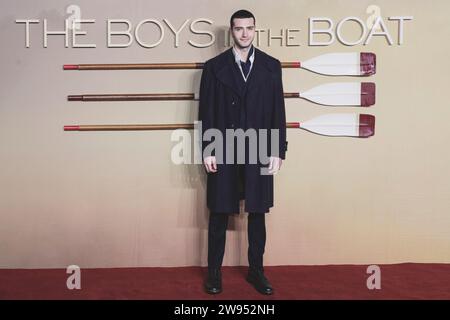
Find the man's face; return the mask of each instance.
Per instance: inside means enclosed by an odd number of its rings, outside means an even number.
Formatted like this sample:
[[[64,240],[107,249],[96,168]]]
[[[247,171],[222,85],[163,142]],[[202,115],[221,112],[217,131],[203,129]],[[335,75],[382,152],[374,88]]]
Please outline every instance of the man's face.
[[[231,31],[233,39],[236,45],[241,48],[247,48],[251,45],[255,35],[255,26],[253,18],[234,18],[233,21],[233,26]]]

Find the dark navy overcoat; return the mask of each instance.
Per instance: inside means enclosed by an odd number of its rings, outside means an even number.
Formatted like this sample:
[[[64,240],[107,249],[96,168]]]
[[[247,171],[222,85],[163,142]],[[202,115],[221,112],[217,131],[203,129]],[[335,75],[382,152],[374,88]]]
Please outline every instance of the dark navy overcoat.
[[[254,62],[247,81],[243,79],[241,72],[236,62],[231,47],[217,56],[205,62],[202,73],[199,100],[199,115],[198,119],[201,123],[203,135],[207,129],[214,128],[223,134],[222,163],[218,163],[217,172],[213,173],[207,173],[207,206],[212,212],[229,213],[239,213],[239,201],[245,197],[245,211],[262,213],[269,212],[269,208],[273,206],[274,200],[273,175],[262,174],[261,168],[268,167],[267,156],[274,155],[284,159],[287,150],[285,106],[283,92],[281,62],[256,48]],[[226,129],[235,130],[239,128],[247,132],[248,128],[256,129],[257,142],[256,147],[259,153],[260,143],[266,143],[267,152],[265,158],[258,156],[255,163],[250,161],[249,154],[251,139],[245,139],[245,164],[237,165],[237,138],[226,139]],[[278,129],[278,147],[271,151],[271,135],[274,131],[269,129]],[[234,143],[234,163],[225,162],[233,139]],[[206,139],[202,139],[202,152],[211,142]],[[259,135],[260,129],[267,129],[267,139],[263,139],[264,135]],[[217,155],[217,148],[211,155]]]

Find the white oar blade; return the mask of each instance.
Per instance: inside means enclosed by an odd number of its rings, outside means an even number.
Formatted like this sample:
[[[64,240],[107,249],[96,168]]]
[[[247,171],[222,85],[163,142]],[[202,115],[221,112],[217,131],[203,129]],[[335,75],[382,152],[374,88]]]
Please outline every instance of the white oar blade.
[[[318,56],[301,63],[301,67],[312,71],[318,73],[326,75],[342,75],[365,76],[376,74],[376,57],[374,53],[356,52],[352,53],[331,53]]]
[[[352,82],[346,83],[331,83],[317,86],[309,90],[299,94],[299,96],[313,102],[330,106],[362,106],[367,107],[373,105],[375,102],[375,83],[370,83],[364,82],[362,83]]]
[[[299,127],[312,132],[329,136],[339,136],[362,137],[369,137],[374,135],[375,127],[375,118],[373,115],[352,113],[342,113],[338,114],[325,114],[301,123]]]

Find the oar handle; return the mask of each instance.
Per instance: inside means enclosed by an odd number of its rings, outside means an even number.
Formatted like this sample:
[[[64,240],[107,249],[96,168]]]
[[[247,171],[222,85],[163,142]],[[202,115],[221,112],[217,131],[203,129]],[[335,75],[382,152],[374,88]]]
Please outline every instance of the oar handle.
[[[141,63],[139,64],[67,64],[63,65],[63,70],[124,70],[155,69],[202,69],[205,63]],[[301,62],[282,62],[281,64],[282,68],[301,68]]]
[[[203,68],[204,63],[145,63],[141,64],[76,64],[67,64],[63,66],[63,70],[122,70],[145,69],[199,69]]]
[[[193,93],[163,93],[159,94],[158,93],[154,94],[99,94],[77,95],[69,95],[68,98],[69,101],[84,101],[88,102],[93,101],[138,101],[161,100],[193,100],[199,98]]]
[[[64,131],[117,131],[140,130],[163,130],[186,129],[193,129],[195,124],[126,124],[124,125],[68,125],[64,126]],[[285,124],[287,128],[300,128],[300,122],[289,122]]]
[[[198,94],[192,93],[154,93],[150,94],[98,94],[76,95],[68,95],[68,101],[83,101],[87,102],[98,101],[147,101],[170,100],[198,100],[199,98]],[[299,98],[299,93],[293,92],[284,93],[284,98]]]

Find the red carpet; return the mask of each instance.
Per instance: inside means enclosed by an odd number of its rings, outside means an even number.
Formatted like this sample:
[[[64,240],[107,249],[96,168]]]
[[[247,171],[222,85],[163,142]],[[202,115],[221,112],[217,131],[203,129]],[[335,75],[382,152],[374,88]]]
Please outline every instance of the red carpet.
[[[159,268],[81,269],[81,290],[67,290],[66,285],[67,274],[65,269],[0,269],[0,299],[155,299],[231,299],[235,300],[258,299],[440,299],[450,299],[450,264],[424,264],[407,263],[391,265],[379,265],[381,269],[381,290],[369,290],[366,286],[366,280],[369,276],[366,272],[367,266],[363,265],[297,266],[286,266],[266,267],[265,272],[276,290],[272,296],[263,296],[256,292],[245,280],[246,267],[223,267],[223,293],[215,296],[211,296],[203,292],[202,284],[206,269],[199,267]]]

